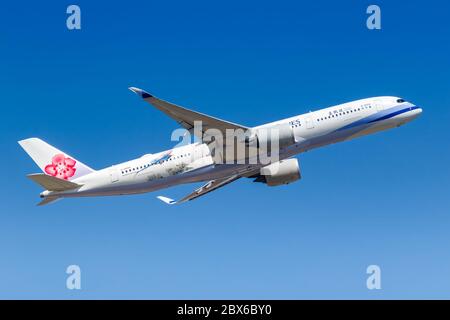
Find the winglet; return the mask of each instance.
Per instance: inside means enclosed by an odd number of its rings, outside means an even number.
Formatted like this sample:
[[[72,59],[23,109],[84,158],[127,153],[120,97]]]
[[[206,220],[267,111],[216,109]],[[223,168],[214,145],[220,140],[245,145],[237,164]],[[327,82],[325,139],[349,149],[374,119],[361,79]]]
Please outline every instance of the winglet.
[[[177,203],[178,202],[170,198],[162,196],[157,196],[157,198],[167,204],[172,205]]]
[[[139,88],[133,87],[129,87],[129,91],[130,90],[138,95],[142,98],[144,99],[148,98],[153,97],[152,95],[145,91]]]

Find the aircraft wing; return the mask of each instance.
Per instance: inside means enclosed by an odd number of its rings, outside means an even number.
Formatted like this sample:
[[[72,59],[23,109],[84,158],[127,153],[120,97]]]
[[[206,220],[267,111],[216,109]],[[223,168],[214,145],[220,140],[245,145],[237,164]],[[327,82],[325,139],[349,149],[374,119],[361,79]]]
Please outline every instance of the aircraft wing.
[[[174,204],[178,204],[195,199],[206,194],[210,192],[226,185],[240,178],[242,175],[235,175],[220,179],[212,180],[206,183],[206,184],[195,190],[192,193],[177,201],[163,196],[158,196],[157,198],[166,203],[171,205]]]
[[[180,125],[188,130],[194,129],[194,121],[202,121],[202,134],[209,129],[217,129],[221,131],[224,138],[226,135],[226,129],[238,129],[247,130],[248,128],[244,126],[226,121],[197,112],[182,107],[160,99],[139,88],[133,87],[128,88],[147,102],[179,123]]]

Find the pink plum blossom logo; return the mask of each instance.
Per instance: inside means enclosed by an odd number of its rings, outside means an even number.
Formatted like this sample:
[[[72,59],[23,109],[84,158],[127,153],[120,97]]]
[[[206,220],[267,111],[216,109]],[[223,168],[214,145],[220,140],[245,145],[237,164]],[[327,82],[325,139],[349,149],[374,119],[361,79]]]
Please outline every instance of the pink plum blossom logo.
[[[46,166],[44,172],[50,175],[62,179],[67,180],[74,175],[76,170],[75,166],[76,162],[75,160],[68,157],[66,157],[62,154],[56,154],[52,159],[52,163]]]

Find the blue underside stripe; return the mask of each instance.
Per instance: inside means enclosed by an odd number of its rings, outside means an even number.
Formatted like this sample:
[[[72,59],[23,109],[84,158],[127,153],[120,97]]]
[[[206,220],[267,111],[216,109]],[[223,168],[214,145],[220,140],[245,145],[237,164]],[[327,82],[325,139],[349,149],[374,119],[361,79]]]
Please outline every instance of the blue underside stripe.
[[[383,120],[394,117],[395,116],[403,113],[417,109],[419,108],[416,106],[413,107],[410,107],[399,110],[383,116],[374,120],[368,122],[368,123],[372,123],[374,122]]]
[[[348,129],[362,125],[373,123],[379,121],[385,120],[406,112],[417,109],[419,109],[419,107],[411,105],[408,105],[406,108],[405,105],[401,105],[378,112],[367,117],[354,122],[347,125],[337,130],[338,131],[340,131]]]

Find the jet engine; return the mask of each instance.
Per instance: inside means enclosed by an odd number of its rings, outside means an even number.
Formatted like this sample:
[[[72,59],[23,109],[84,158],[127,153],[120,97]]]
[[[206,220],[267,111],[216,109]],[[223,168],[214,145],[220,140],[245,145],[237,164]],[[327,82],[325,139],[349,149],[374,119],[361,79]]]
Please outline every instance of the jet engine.
[[[295,143],[295,140],[293,130],[289,124],[282,124],[273,126],[260,128],[256,129],[254,133],[245,141],[247,146],[255,147],[258,149],[264,149],[271,152],[271,147],[276,147],[278,142],[278,149],[282,149],[287,147]]]
[[[285,160],[282,160],[262,168],[259,175],[253,176],[255,178],[254,182],[260,182],[265,183],[269,186],[277,186],[294,182],[301,179],[301,175],[299,165],[297,159],[289,159]]]

